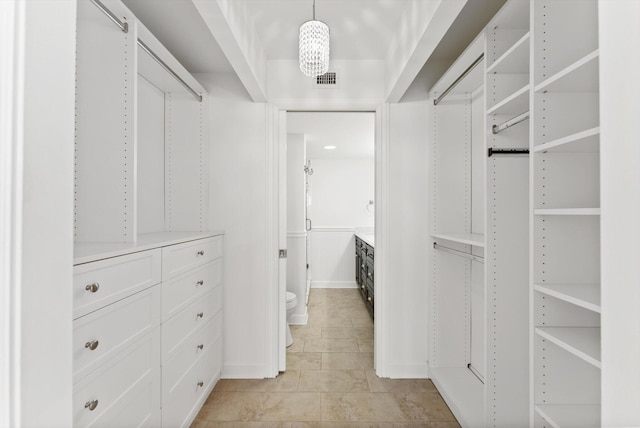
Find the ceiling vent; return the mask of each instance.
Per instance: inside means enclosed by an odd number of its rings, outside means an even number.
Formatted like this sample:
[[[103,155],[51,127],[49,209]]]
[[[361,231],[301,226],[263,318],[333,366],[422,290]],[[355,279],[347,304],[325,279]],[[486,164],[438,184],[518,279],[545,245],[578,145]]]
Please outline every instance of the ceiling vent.
[[[339,79],[337,71],[330,71],[322,75],[315,77],[314,82],[314,88],[325,89],[335,89],[339,88]]]

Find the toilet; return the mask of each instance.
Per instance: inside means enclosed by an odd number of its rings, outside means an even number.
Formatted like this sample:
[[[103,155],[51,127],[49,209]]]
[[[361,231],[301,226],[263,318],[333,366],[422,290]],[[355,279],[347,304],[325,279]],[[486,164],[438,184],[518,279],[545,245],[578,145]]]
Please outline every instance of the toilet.
[[[293,344],[293,339],[291,333],[289,325],[289,320],[295,311],[297,304],[297,299],[296,294],[287,291],[286,296],[286,315],[287,319],[286,336],[286,346],[288,347]]]

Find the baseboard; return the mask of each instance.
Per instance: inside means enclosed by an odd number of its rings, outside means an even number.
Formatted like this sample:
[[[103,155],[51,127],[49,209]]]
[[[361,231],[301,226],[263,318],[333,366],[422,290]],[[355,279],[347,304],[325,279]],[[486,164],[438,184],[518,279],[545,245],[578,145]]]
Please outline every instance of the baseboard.
[[[428,367],[426,363],[418,364],[413,364],[409,363],[403,364],[398,363],[394,364],[389,364],[387,367],[387,373],[389,378],[396,379],[424,379],[428,378]]]
[[[225,364],[222,371],[221,378],[224,379],[261,379],[265,378],[266,368],[264,364],[252,364],[249,363],[245,364]]]
[[[290,319],[289,322],[290,325],[307,325],[308,321],[308,313],[304,313],[306,314],[293,314]]]
[[[358,288],[356,281],[311,281],[311,288]]]

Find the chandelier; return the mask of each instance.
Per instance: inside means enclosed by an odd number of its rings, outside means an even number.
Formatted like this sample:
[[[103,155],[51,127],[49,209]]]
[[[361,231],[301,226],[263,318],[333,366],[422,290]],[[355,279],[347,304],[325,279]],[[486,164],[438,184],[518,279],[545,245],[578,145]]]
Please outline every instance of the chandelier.
[[[315,19],[315,0],[313,2],[313,19],[304,23],[300,26],[299,37],[299,58],[300,70],[307,76],[314,77],[325,74],[329,68],[329,58],[330,48],[329,43],[330,39],[329,28],[325,23]]]

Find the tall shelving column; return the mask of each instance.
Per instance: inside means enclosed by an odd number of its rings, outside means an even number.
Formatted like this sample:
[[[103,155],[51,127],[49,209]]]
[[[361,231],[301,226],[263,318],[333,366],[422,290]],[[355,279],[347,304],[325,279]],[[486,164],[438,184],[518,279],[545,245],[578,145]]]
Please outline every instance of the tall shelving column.
[[[486,308],[487,342],[486,411],[485,427],[505,427],[526,426],[529,421],[529,372],[528,368],[529,350],[529,279],[528,274],[529,252],[529,160],[527,154],[529,147],[529,132],[528,125],[530,90],[530,8],[528,0],[509,0],[486,27],[486,169],[487,173],[486,188]]]
[[[534,427],[600,427],[600,241],[599,158],[598,5],[596,0],[533,0],[531,4],[533,60],[531,71],[532,100],[531,161],[532,223],[531,274],[532,322],[531,340],[533,347],[531,378],[533,389],[531,422]]]

